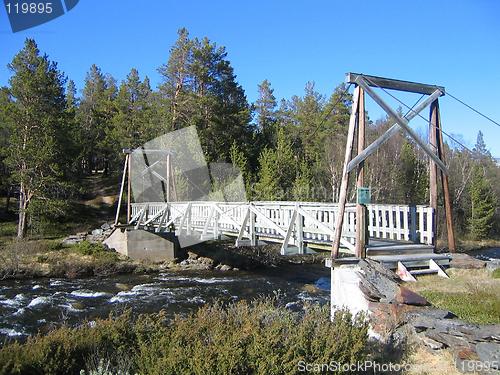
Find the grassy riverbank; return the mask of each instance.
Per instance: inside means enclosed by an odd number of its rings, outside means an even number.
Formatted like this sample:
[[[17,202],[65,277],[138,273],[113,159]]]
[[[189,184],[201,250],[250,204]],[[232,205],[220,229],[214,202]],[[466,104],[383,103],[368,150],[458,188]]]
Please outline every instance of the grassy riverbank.
[[[98,368],[107,368],[111,373],[130,374],[242,374],[246,373],[265,374],[297,373],[299,362],[310,363],[329,363],[334,360],[345,364],[363,360],[371,354],[367,339],[367,324],[358,319],[353,321],[348,313],[338,313],[333,322],[329,321],[329,307],[307,306],[302,314],[292,312],[278,305],[274,298],[250,302],[241,302],[225,306],[218,304],[204,306],[189,317],[180,317],[167,321],[162,313],[141,316],[136,319],[129,313],[103,320],[98,320],[92,324],[84,323],[78,328],[60,328],[46,335],[30,338],[25,344],[11,343],[0,349],[0,374],[79,374],[82,369],[89,375]]]
[[[30,241],[13,241],[4,245],[0,252],[0,279],[21,279],[43,277],[50,277],[73,278],[92,276],[107,276],[135,272],[151,272],[156,270],[155,266],[142,262],[133,261],[112,251],[108,251],[101,244],[92,244],[86,241],[72,247],[62,247],[60,240],[32,240]]]
[[[449,310],[456,314],[459,318],[472,323],[485,324],[500,324],[500,269],[493,272],[483,269],[450,269],[446,272],[450,275],[450,279],[446,279],[436,276],[432,276],[420,277],[417,283],[407,283],[406,285],[418,293],[424,296],[434,305],[440,308]]]

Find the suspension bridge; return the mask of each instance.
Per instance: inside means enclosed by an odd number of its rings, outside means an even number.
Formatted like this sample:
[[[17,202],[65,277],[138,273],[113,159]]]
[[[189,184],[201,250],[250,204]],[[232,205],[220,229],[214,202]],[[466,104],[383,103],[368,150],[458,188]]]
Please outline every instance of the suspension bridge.
[[[346,144],[339,198],[337,203],[265,201],[247,202],[223,202],[204,200],[179,201],[169,198],[176,194],[173,180],[172,155],[171,151],[152,150],[148,156],[146,147],[134,151],[143,162],[143,169],[138,174],[144,181],[145,177],[157,179],[161,185],[155,191],[163,191],[164,201],[152,199],[135,203],[131,202],[131,152],[127,152],[120,194],[119,209],[128,176],[127,223],[121,226],[133,230],[139,230],[158,235],[169,233],[178,237],[191,238],[195,242],[233,237],[236,246],[257,246],[264,243],[276,243],[280,245],[281,255],[300,254],[306,255],[316,251],[331,250],[332,256],[328,263],[332,268],[348,259],[370,258],[396,270],[403,279],[415,281],[415,275],[434,273],[446,276],[441,267],[449,264],[450,254],[435,254],[437,234],[438,180],[441,180],[449,251],[454,251],[455,245],[452,221],[452,211],[448,183],[448,169],[445,162],[443,136],[438,99],[446,93],[444,87],[354,73],[347,73],[346,83],[355,86]],[[364,186],[364,161],[399,131],[404,133],[429,157],[429,205],[374,204],[370,200],[369,188]],[[366,133],[365,92],[394,120],[394,125],[369,145],[365,145]],[[424,100],[413,107],[403,116],[388,105],[375,89],[416,93],[426,96]],[[409,121],[418,116],[426,107],[430,107],[428,142],[421,139],[409,125]],[[356,203],[347,202],[350,174],[355,174]],[[153,170],[164,158],[166,162],[160,172]],[[114,223],[119,227],[119,210]],[[186,150],[178,150],[181,155]],[[158,159],[152,161],[153,154]]]

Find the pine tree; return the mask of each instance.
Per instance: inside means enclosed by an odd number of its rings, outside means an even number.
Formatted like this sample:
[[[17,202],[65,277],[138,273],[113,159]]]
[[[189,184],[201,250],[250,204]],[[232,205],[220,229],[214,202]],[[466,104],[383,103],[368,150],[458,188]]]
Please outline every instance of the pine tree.
[[[262,140],[259,145],[261,147],[274,147],[276,144],[276,133],[277,115],[276,111],[277,103],[270,83],[267,79],[257,86],[259,95],[257,100],[255,103],[255,111],[257,118],[257,128],[262,138]]]
[[[474,169],[470,189],[472,209],[472,215],[469,222],[471,236],[475,239],[486,239],[491,232],[494,222],[494,217],[496,209],[498,203],[491,186],[485,177],[483,168],[478,164]]]
[[[293,192],[293,199],[297,201],[308,201],[313,198],[312,193],[312,181],[313,177],[311,169],[309,165],[304,161],[302,161],[298,172],[294,182],[292,190]]]
[[[159,87],[161,95],[167,108],[166,117],[171,129],[175,130],[183,127],[189,123],[191,114],[190,99],[192,76],[190,69],[192,63],[193,49],[193,43],[189,37],[189,33],[185,27],[178,30],[178,39],[170,51],[170,55],[167,63],[161,66],[158,71],[163,78],[163,82]]]
[[[481,160],[486,158],[487,159],[491,158],[491,154],[487,148],[484,140],[484,136],[482,132],[480,131],[479,131],[477,136],[477,140],[475,145],[473,149],[473,153],[474,157]]]
[[[12,122],[10,116],[13,103],[10,91],[7,87],[1,87],[0,90],[0,192],[6,193],[7,198],[5,206],[5,213],[9,211],[11,189],[10,172],[6,164],[5,159],[7,156],[7,150],[10,132],[11,134]]]
[[[158,126],[154,125],[152,120],[153,116],[153,106],[152,91],[147,77],[141,82],[138,72],[134,67],[128,75],[125,81],[121,83],[115,102],[116,112],[113,117],[112,122],[113,125],[107,135],[108,143],[108,147],[114,150],[115,156],[121,156],[121,152],[123,148],[135,148],[156,137],[162,134]]]
[[[19,186],[19,212],[18,237],[22,238],[26,235],[27,212],[30,205],[35,199],[46,198],[50,197],[50,191],[61,176],[58,155],[60,148],[58,133],[64,131],[63,122],[65,118],[66,103],[64,93],[65,79],[57,68],[57,64],[50,61],[46,55],[41,55],[34,40],[27,39],[23,48],[13,59],[9,66],[13,74],[10,80],[11,92],[15,100],[12,111],[13,129],[9,139],[7,163],[13,172],[12,178]]]
[[[262,200],[284,200],[291,199],[293,195],[292,188],[296,175],[296,164],[297,164],[291,144],[285,135],[284,130],[280,129],[278,133],[276,149],[264,149],[259,159],[259,179],[255,186],[255,194]]]
[[[99,167],[106,168],[110,151],[106,138],[106,134],[111,126],[111,120],[114,114],[113,101],[116,94],[116,84],[113,77],[104,75],[98,67],[94,63],[87,74],[77,117],[80,127],[80,133],[79,140],[82,147],[82,169],[87,173],[91,173]]]
[[[425,201],[427,189],[427,167],[425,163],[417,158],[413,145],[409,141],[405,140],[401,147],[401,152],[399,160],[399,167],[394,171],[396,176],[395,179],[396,182],[394,198],[397,202],[408,204],[413,204],[422,203]]]
[[[231,162],[242,174],[245,187],[247,194],[247,198],[251,198],[251,194],[252,178],[251,173],[249,167],[248,160],[244,153],[241,150],[236,143],[233,143],[230,150],[230,158]]]
[[[243,89],[236,81],[236,77],[227,56],[226,48],[218,46],[207,38],[200,40],[196,38],[191,40],[186,30],[181,28],[178,40],[171,51],[171,56],[167,64],[158,69],[164,79],[161,88],[163,103],[168,106],[167,112],[175,129],[191,125],[196,125],[205,156],[209,162],[220,161],[229,161],[229,152],[231,145],[235,142],[242,146],[249,147],[252,136],[250,124],[250,109]]]

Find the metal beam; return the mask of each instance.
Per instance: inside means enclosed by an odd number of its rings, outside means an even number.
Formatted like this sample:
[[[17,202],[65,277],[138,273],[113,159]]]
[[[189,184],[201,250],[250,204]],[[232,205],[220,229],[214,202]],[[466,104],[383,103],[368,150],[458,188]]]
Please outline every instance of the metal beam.
[[[395,122],[385,133],[363,150],[363,151],[350,161],[347,168],[347,171],[350,172],[355,168],[362,162],[371,155],[382,145],[386,142],[393,136],[398,133],[401,128],[399,124]],[[412,120],[415,117],[434,101],[437,98],[443,94],[439,89],[434,91],[431,95],[404,116],[404,118],[408,121]]]
[[[403,118],[395,111],[381,98],[377,95],[362,76],[358,76],[356,79],[356,83],[360,86],[364,88],[365,90],[379,106],[396,121],[424,151],[436,164],[441,170],[444,174],[448,175],[448,168],[430,148],[426,143],[422,141],[409,125],[407,120]]]
[[[432,85],[400,80],[374,76],[360,74],[358,73],[346,73],[346,83],[357,83],[356,80],[360,77],[365,77],[369,85],[373,87],[377,87],[394,90],[401,91],[424,94],[431,95],[435,90],[439,90],[443,93],[440,95],[445,95],[445,88],[441,86]]]

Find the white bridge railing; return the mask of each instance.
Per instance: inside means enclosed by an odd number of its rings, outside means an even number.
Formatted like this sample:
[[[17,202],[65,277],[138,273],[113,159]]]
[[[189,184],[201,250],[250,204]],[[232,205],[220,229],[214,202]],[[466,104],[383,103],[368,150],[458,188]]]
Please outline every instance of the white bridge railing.
[[[132,204],[132,217],[130,222],[136,229],[143,228],[160,232],[174,229],[179,236],[183,234],[198,236],[203,240],[219,238],[221,234],[236,236],[236,245],[246,244],[256,245],[258,240],[282,243],[282,254],[295,250],[304,254],[305,246],[318,247],[331,245],[334,232],[334,222],[339,209],[335,203],[292,202],[281,201],[267,202],[230,202],[195,201],[167,203],[160,202],[138,203]],[[381,239],[410,241],[427,244],[433,244],[433,208],[426,206],[389,205],[371,204],[367,206],[369,214],[368,230],[370,238]],[[356,218],[356,204],[347,204],[342,231],[341,246],[346,252],[354,253]]]

